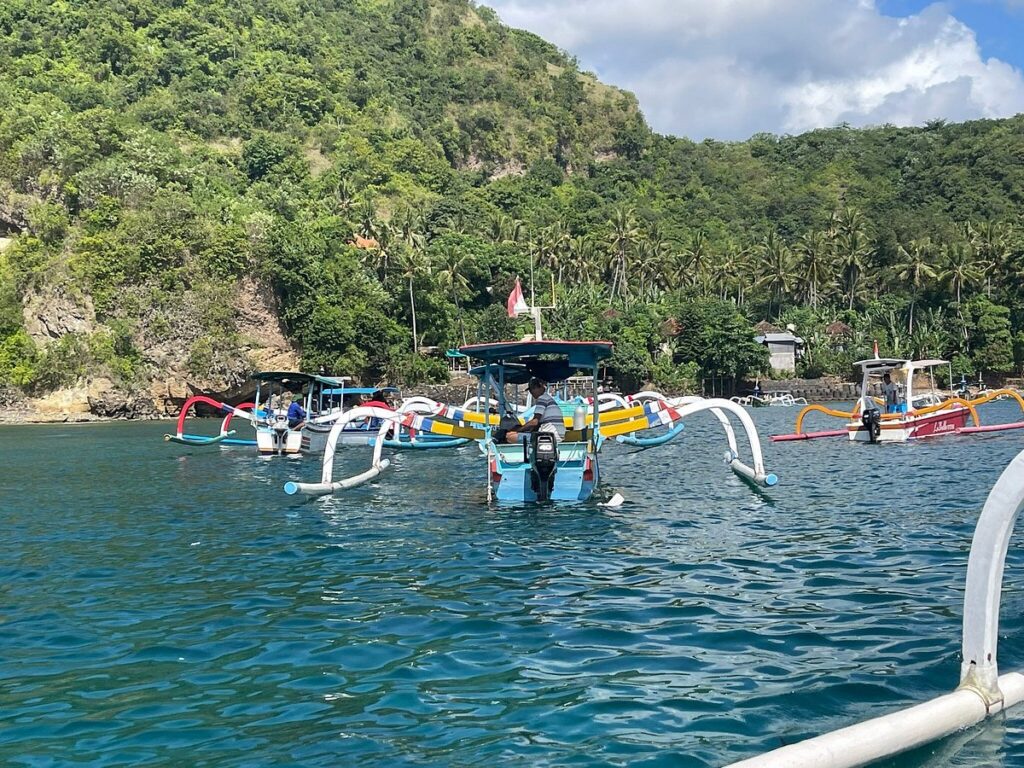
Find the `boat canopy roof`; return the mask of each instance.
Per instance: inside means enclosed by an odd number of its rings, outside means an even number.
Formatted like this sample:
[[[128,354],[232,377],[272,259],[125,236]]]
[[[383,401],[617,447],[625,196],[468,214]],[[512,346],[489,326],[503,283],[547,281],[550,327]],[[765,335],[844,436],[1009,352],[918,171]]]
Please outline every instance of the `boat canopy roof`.
[[[909,362],[912,368],[926,368],[943,365],[949,365],[948,361],[939,359],[927,359],[923,360],[917,360]]]
[[[350,377],[330,377],[298,372],[274,371],[256,373],[252,378],[260,382],[271,382],[291,386],[302,386],[314,382],[330,386],[343,387],[346,381],[350,380]]]
[[[597,362],[610,356],[612,352],[613,344],[607,341],[530,341],[498,342],[461,346],[458,351],[469,357],[487,362],[508,361],[524,358],[530,358],[542,355],[566,357],[568,362],[579,367],[593,367]]]
[[[909,362],[905,359],[874,358],[856,362],[855,365],[859,366],[866,373],[884,373],[904,366]]]
[[[329,389],[325,389],[323,393],[326,395],[347,395],[351,394],[360,395],[372,395],[377,392],[394,393],[398,394],[401,391],[396,387],[386,386],[380,387],[342,387]]]
[[[519,384],[528,382],[529,378],[535,376],[547,382],[556,382],[569,378],[581,369],[593,370],[597,368],[599,361],[610,356],[613,346],[609,341],[520,341],[479,344],[460,347],[459,351],[468,357],[482,361],[487,364],[471,369],[470,373],[479,376],[496,366],[503,367],[505,382]]]

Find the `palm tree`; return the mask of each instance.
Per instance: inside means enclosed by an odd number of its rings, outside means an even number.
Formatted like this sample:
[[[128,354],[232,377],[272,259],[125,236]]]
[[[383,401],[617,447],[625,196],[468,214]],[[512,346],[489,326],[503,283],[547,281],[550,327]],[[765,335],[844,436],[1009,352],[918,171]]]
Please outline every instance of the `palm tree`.
[[[799,257],[799,283],[803,299],[809,303],[812,308],[817,308],[821,288],[830,281],[830,263],[831,251],[829,242],[825,234],[820,231],[812,231],[800,237],[797,242],[795,249]]]
[[[930,281],[935,280],[937,275],[936,270],[930,265],[935,259],[934,246],[928,237],[911,240],[907,248],[901,243],[898,248],[898,256],[900,260],[894,265],[894,274],[899,281],[909,286],[911,291],[911,302],[909,311],[908,332],[913,337],[914,329],[914,311],[916,302]]]
[[[763,273],[759,283],[768,286],[779,314],[781,314],[782,296],[790,292],[795,279],[793,259],[792,253],[774,230],[770,230],[765,237],[760,247]],[[769,303],[769,314],[771,314],[772,299]]]
[[[581,236],[570,238],[567,249],[567,266],[573,274],[579,277],[582,282],[590,283],[593,277],[594,270],[598,260],[597,248],[594,236],[589,233]]]
[[[376,209],[371,199],[366,199],[360,205],[357,212],[358,218],[358,231],[361,236],[368,239],[377,239],[378,231],[378,222]]]
[[[939,274],[939,280],[955,293],[957,305],[961,305],[963,289],[969,288],[980,279],[981,271],[975,262],[973,250],[967,242],[946,243],[943,249],[943,257],[942,270]]]
[[[414,280],[418,277],[430,273],[431,267],[428,254],[420,247],[415,246],[406,248],[401,252],[400,263],[402,278],[407,281],[411,314],[413,348],[414,354],[418,354],[418,336],[414,287]]]
[[[711,256],[706,236],[703,230],[698,230],[692,235],[690,243],[685,252],[688,261],[687,268],[691,284],[698,287],[701,295],[706,295],[707,289],[707,282],[706,278]]]
[[[748,245],[741,247],[735,247],[735,257],[737,268],[734,283],[736,290],[736,302],[738,307],[744,307],[747,290],[756,285],[755,247]]]
[[[663,273],[662,266],[667,254],[666,243],[653,240],[646,236],[642,236],[637,242],[635,264],[639,278],[640,286],[639,295],[642,301],[652,300],[657,296],[659,277]]]
[[[347,210],[352,204],[355,194],[354,186],[348,178],[344,177],[336,185],[334,193],[335,199],[338,209],[343,210]]]
[[[454,302],[456,306],[463,346],[467,343],[459,298],[459,294],[468,290],[469,282],[464,273],[466,267],[470,260],[469,257],[452,244],[447,244],[441,252],[442,263],[438,275],[443,286],[449,289]]]
[[[985,273],[987,295],[991,297],[993,275],[1001,278],[1006,273],[1006,260],[1009,254],[1009,233],[1003,224],[989,220],[977,225],[967,223],[966,228],[966,233],[977,255],[981,260],[981,267]]]
[[[712,264],[709,271],[710,284],[715,290],[719,299],[727,300],[729,296],[729,289],[735,283],[737,264],[737,248],[731,244]]]
[[[857,293],[860,281],[868,265],[868,258],[873,252],[866,231],[866,225],[862,214],[854,209],[848,208],[833,214],[830,235],[836,252],[839,258],[838,263],[841,271],[843,288],[848,298],[848,309],[852,310]]]
[[[570,237],[568,229],[563,221],[556,221],[554,224],[541,230],[538,234],[536,240],[538,256],[541,264],[547,266],[556,277],[557,281],[561,284],[565,263],[565,254]]]
[[[612,275],[611,286],[611,293],[613,297],[617,296],[624,299],[629,295],[629,275],[630,261],[636,238],[639,233],[633,209],[619,207],[613,213],[613,217],[608,223],[611,228],[608,238],[608,243],[611,249],[611,257],[610,270]]]

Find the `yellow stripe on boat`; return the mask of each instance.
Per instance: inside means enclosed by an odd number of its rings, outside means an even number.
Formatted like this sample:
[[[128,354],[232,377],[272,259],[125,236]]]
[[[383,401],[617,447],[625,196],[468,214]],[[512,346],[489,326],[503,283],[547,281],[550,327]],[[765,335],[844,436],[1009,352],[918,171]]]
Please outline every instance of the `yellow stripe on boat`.
[[[484,430],[449,423],[425,416],[408,414],[402,424],[408,428],[439,435],[477,440],[482,440],[486,438],[486,434]]]

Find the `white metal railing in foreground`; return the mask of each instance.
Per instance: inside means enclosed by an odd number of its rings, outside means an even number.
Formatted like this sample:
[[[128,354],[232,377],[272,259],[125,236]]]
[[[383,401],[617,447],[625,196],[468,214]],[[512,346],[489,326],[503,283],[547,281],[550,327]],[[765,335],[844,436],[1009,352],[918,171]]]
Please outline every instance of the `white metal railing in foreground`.
[[[1024,455],[1022,451],[1006,468],[990,492],[976,526],[969,557],[964,606],[963,635],[963,659],[960,684],[955,691],[924,703],[732,764],[732,768],[853,768],[918,747],[961,730],[1024,700],[1024,675],[1014,672],[999,676],[997,666],[998,619],[1003,570],[1011,533],[1024,504]]]

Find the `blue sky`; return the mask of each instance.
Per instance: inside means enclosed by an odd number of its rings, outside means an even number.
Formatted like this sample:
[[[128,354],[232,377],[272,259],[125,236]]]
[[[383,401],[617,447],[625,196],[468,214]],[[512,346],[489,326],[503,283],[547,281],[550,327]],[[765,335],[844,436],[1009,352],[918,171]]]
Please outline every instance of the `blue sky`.
[[[961,120],[1010,116],[1024,111],[1024,0],[949,0],[937,3],[920,0],[484,0],[510,25],[531,30],[578,57],[582,69],[593,71],[604,81],[634,91],[651,126],[659,132],[699,139],[742,140],[757,132],[796,133],[846,122],[856,126],[885,124],[918,125],[932,119]]]
[[[974,31],[983,55],[987,57],[996,57],[1024,70],[1024,0],[1017,2],[1010,0],[954,0],[943,4],[952,15]],[[886,15],[899,17],[917,13],[933,3],[916,0],[882,0],[878,4],[881,11]]]

